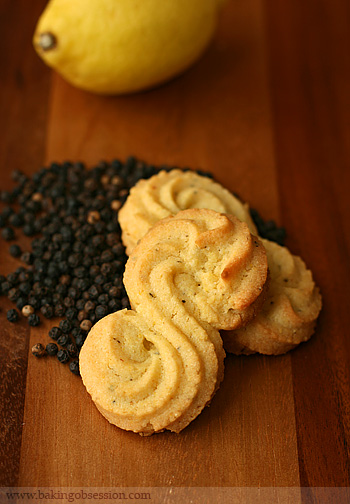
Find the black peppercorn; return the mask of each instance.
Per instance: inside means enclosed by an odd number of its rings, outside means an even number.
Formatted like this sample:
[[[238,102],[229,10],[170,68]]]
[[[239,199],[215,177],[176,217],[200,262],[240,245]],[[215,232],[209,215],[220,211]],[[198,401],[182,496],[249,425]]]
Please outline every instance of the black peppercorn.
[[[2,228],[6,226],[7,221],[7,217],[4,216],[0,214],[0,228]]]
[[[28,316],[28,321],[29,325],[34,327],[39,325],[40,323],[40,317],[36,314],[34,313]]]
[[[48,304],[46,304],[42,306],[40,310],[43,316],[48,319],[52,318],[54,314],[54,310],[52,306]]]
[[[40,306],[51,305],[52,300],[52,296],[48,294],[44,294],[46,295],[40,299]]]
[[[75,342],[79,350],[83,345],[84,343],[86,338],[86,334],[80,333],[75,338]]]
[[[8,221],[11,226],[16,227],[18,228],[22,226],[24,222],[23,217],[19,214],[14,213],[9,217]]]
[[[80,279],[78,279],[77,283],[77,287],[80,291],[84,291],[88,289],[90,287],[91,283],[87,277]]]
[[[120,243],[116,243],[118,244],[113,245],[112,250],[115,256],[118,257],[123,257],[125,253],[125,250],[122,244]]]
[[[69,354],[69,356],[73,358],[78,356],[78,349],[76,345],[77,344],[71,343],[70,342],[67,346],[67,350]]]
[[[68,260],[68,264],[73,268],[77,267],[80,263],[82,261],[82,257],[79,253],[76,253],[69,255]]]
[[[34,266],[37,273],[44,274],[42,275],[46,274],[47,270],[47,263],[44,261],[38,258],[36,258],[33,263]]]
[[[106,283],[106,277],[103,275],[101,274],[96,277],[95,278],[95,283],[98,288]]]
[[[9,250],[10,254],[12,257],[17,258],[21,256],[22,252],[20,245],[14,244],[10,246]]]
[[[20,296],[20,290],[15,287],[14,287],[10,289],[8,293],[8,299],[13,302],[16,302]]]
[[[88,319],[89,315],[87,311],[83,310],[81,310],[78,312],[77,319],[80,322],[86,319]]]
[[[11,175],[12,180],[17,181],[15,182],[20,182],[23,176],[25,177],[25,175],[20,170],[16,169],[14,170],[12,170]]]
[[[67,363],[70,359],[69,355],[66,349],[60,349],[57,353],[57,358],[59,361],[60,362],[64,364]]]
[[[75,306],[78,311],[82,310],[84,307],[86,302],[85,301],[83,298],[81,298],[77,300]]]
[[[90,275],[91,277],[95,277],[99,275],[100,273],[100,267],[97,265],[92,265],[89,270]]]
[[[71,331],[72,327],[72,325],[70,321],[66,319],[64,319],[59,322],[59,327],[63,333],[67,334]]]
[[[50,273],[48,270],[48,274],[49,276],[45,277],[43,282],[45,286],[46,287],[51,288],[56,286],[56,280],[50,276]],[[50,266],[49,267],[50,269]]]
[[[34,309],[39,309],[41,306],[41,301],[40,297],[37,297],[33,295],[30,295],[27,300],[27,303],[31,305]]]
[[[78,289],[77,288],[72,286],[68,290],[68,296],[74,300],[79,298],[80,297],[80,293]]]
[[[91,328],[93,324],[92,324],[91,320],[85,319],[80,324],[80,328],[85,331],[89,331]]]
[[[74,305],[75,303],[73,298],[71,297],[65,297],[63,301],[63,305],[67,308],[74,307]]]
[[[80,375],[79,366],[79,361],[77,360],[72,360],[69,365],[70,371],[74,374],[78,376]]]
[[[1,234],[3,239],[7,241],[10,241],[15,238],[15,234],[13,228],[9,227],[4,227]]]
[[[108,294],[110,298],[116,298],[118,298],[117,299],[121,297],[122,291],[121,287],[113,286],[109,289]]]
[[[110,249],[106,249],[106,250],[102,252],[101,257],[100,255],[102,263],[106,263],[110,262],[114,260],[114,254]]]
[[[14,212],[14,210],[9,206],[7,206],[3,208],[2,215],[6,218],[8,219]]]
[[[54,343],[48,343],[46,346],[46,353],[50,356],[55,356],[57,354],[58,350],[58,346]]]
[[[99,305],[107,305],[109,301],[109,297],[108,294],[104,293],[103,293],[98,296],[97,301]]]
[[[122,308],[128,308],[129,310],[130,306],[130,305],[128,297],[127,298],[126,296],[121,299]]]
[[[34,345],[31,350],[32,350],[32,354],[37,357],[42,357],[46,355],[46,350],[44,346],[40,343],[38,343]]]
[[[119,273],[123,271],[124,267],[124,265],[122,261],[118,260],[114,260],[112,264],[113,264],[115,271]]]
[[[110,233],[108,233],[106,239],[106,243],[107,241],[108,246],[112,247],[117,244],[120,239],[118,234],[114,232]],[[111,251],[113,255],[114,257],[114,251]]]
[[[7,311],[7,319],[8,321],[13,323],[18,321],[19,317],[19,313],[14,309],[11,309]]]
[[[76,267],[73,272],[76,277],[80,279],[84,278],[87,272],[86,268],[83,266],[78,266],[80,267]]]
[[[59,273],[64,274],[66,274],[70,272],[70,268],[69,264],[65,261],[60,261],[58,264],[58,269]]]
[[[27,298],[21,296],[17,299],[16,304],[17,308],[20,310],[24,309],[23,308],[27,303]]]
[[[4,294],[8,294],[8,293],[12,286],[9,281],[3,281],[1,284],[1,292]]]
[[[57,268],[56,264],[52,263],[49,263],[47,269],[47,275],[49,278],[45,279],[47,280],[49,279],[51,282],[56,284],[57,283],[57,279],[60,273]],[[48,258],[47,260],[49,260]],[[46,253],[45,254],[46,256]]]
[[[102,286],[103,288],[104,293],[107,293],[108,295],[108,293],[111,288],[112,286],[113,288],[113,284],[112,282],[108,282],[106,283]]]
[[[104,317],[108,314],[108,310],[107,306],[103,305],[98,305],[95,310],[96,319],[100,319]]]
[[[92,241],[92,245],[97,249],[99,249],[104,243],[104,236],[100,234],[96,234],[98,235],[93,236]]]
[[[75,318],[76,318],[78,312],[76,308],[74,307],[69,307],[71,308],[67,308],[65,315],[66,318],[71,321]]]
[[[93,285],[89,288],[88,292],[90,299],[94,300],[95,298],[96,300],[101,292],[101,289],[99,285]]]
[[[84,309],[86,312],[90,312],[90,311],[94,310],[96,305],[95,304],[92,300],[88,300],[84,305]]]
[[[59,283],[66,286],[69,286],[71,282],[71,276],[66,274],[64,275],[62,275],[59,279]]]
[[[23,262],[28,265],[31,265],[33,263],[34,259],[34,257],[32,253],[30,252],[25,252],[21,255],[20,260]]]
[[[31,286],[30,282],[23,282],[19,284],[19,289],[22,294],[27,295],[31,292]]]
[[[79,281],[79,279],[74,276],[73,277],[71,284],[71,288],[72,287],[75,289],[77,289],[77,285]],[[74,293],[73,295],[75,295]]]
[[[116,299],[111,299],[108,304],[109,309],[111,313],[112,313],[121,309],[121,304],[120,300]]]
[[[55,326],[51,328],[49,332],[49,335],[53,340],[57,340],[58,338],[62,333],[61,329],[59,327]]]
[[[66,296],[67,292],[68,289],[66,284],[63,284],[61,283],[57,285],[56,284],[55,291],[62,296]]]
[[[22,229],[23,233],[27,236],[33,236],[35,233],[35,229],[33,225],[28,223],[24,225]]]
[[[58,337],[57,342],[60,346],[64,347],[70,342],[70,338],[68,334],[63,333]]]
[[[25,270],[20,272],[18,278],[19,282],[23,282],[32,281],[33,277],[33,276],[32,272],[28,270]]]
[[[101,273],[106,277],[108,277],[114,273],[115,269],[113,263],[103,263],[101,266]]]
[[[86,292],[83,292],[82,297],[82,299],[86,301],[90,299],[90,296],[88,291],[84,291]]]

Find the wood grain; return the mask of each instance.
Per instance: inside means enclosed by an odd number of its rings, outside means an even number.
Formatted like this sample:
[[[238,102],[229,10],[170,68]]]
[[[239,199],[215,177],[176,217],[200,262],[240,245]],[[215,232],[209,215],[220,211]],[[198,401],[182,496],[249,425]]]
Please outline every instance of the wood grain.
[[[121,431],[108,424],[97,411],[78,380],[63,369],[33,360],[29,360],[20,477],[21,486],[56,485],[135,486],[242,486],[246,485],[277,486],[299,485],[290,355],[276,359],[240,359],[228,358],[225,382],[210,407],[180,436],[165,433],[144,439],[134,434]],[[268,94],[261,1],[251,0],[243,5],[233,2],[227,6],[215,42],[201,61],[186,74],[159,89],[133,96],[113,98],[102,98],[73,89],[59,77],[54,77],[48,129],[47,160],[82,159],[91,164],[101,159],[124,158],[131,154],[156,164],[187,165],[213,171],[220,181],[249,200],[268,216],[278,219],[279,200],[276,182]],[[45,381],[46,372],[52,377],[50,384],[38,393],[36,384]],[[35,450],[36,464],[31,463]],[[76,422],[77,417],[85,420]]]
[[[29,42],[38,16],[45,4],[44,0],[32,1],[30,10],[25,0],[15,2],[5,0],[1,2],[0,75],[1,88],[0,101],[0,109],[2,113],[2,119],[0,123],[0,173],[1,189],[9,189],[13,186],[10,181],[10,171],[16,169],[20,169],[28,175],[38,168],[43,161],[46,131],[47,101],[50,77],[32,50]],[[15,329],[6,319],[6,310],[13,306],[2,298],[1,303],[0,372],[0,419],[2,426],[0,430],[0,484],[17,485],[18,476],[24,401],[29,333],[27,324],[21,323]],[[15,269],[20,264],[8,255],[8,246],[2,240],[0,250],[1,275]]]
[[[324,305],[316,335],[309,344],[291,354],[298,440],[301,486],[349,486],[350,478],[349,454],[350,430],[349,418],[350,406],[350,345],[348,330],[350,319],[348,307],[343,297],[346,291],[346,279],[350,279],[349,256],[349,224],[350,210],[348,192],[350,185],[350,61],[348,51],[350,41],[349,22],[349,4],[335,0],[330,11],[325,1],[300,3],[288,1],[282,3],[266,0],[267,17],[269,21],[271,78],[280,192],[285,195],[281,203],[282,219],[288,230],[290,247],[305,258],[312,267],[323,294]],[[281,25],[280,19],[289,19],[288,23]]]
[[[118,156],[124,159],[132,154],[150,163],[186,166],[213,171],[217,179],[259,208],[266,218],[278,217],[279,196],[276,183],[266,57],[262,5],[262,1],[254,0],[244,3],[234,0],[229,2],[221,18],[220,27],[214,42],[202,59],[184,75],[157,89],[131,96],[102,98],[73,88],[58,77],[54,77],[51,107],[51,113],[48,129],[47,160],[82,159],[91,164]]]

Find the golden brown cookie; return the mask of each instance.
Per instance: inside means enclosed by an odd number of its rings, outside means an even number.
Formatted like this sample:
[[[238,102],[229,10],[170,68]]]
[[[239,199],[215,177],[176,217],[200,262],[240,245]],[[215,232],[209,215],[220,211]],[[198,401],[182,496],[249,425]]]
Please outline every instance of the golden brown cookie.
[[[191,209],[158,222],[140,241],[127,261],[124,282],[133,310],[125,310],[109,315],[97,323],[90,332],[80,354],[80,369],[84,384],[101,413],[112,423],[122,428],[145,434],[150,434],[167,429],[178,433],[193,420],[211,400],[223,377],[225,355],[219,329],[237,328],[251,319],[263,303],[268,270],[265,250],[260,241],[251,235],[246,224],[233,217],[229,217],[210,210]]]
[[[288,249],[268,240],[262,240],[267,253],[270,275],[270,283],[266,299],[261,310],[249,324],[237,330],[221,333],[224,341],[225,350],[237,354],[249,354],[257,352],[265,354],[282,354],[292,349],[300,343],[308,340],[313,334],[317,318],[321,309],[322,303],[320,292],[313,279],[312,274],[300,257],[291,254]]]
[[[119,212],[118,218],[122,231],[122,239],[128,255],[129,255],[139,239],[159,220],[177,213],[182,210],[192,208],[205,208],[236,216],[240,220],[247,223],[251,232],[257,234],[256,228],[251,218],[248,205],[243,203],[226,189],[208,177],[201,176],[192,171],[185,172],[175,168],[169,172],[162,171],[147,180],[140,180],[131,190],[126,202]]]

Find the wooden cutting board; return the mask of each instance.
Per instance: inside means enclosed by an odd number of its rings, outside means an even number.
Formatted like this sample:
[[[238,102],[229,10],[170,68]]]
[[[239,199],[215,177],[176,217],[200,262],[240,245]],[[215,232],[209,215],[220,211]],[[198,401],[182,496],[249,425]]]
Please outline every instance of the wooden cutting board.
[[[281,356],[226,357],[225,380],[210,405],[182,434],[163,433],[146,438],[114,428],[98,412],[79,379],[53,359],[41,360],[28,356],[25,395],[18,394],[17,418],[21,418],[21,405],[25,396],[23,427],[4,414],[16,434],[7,484],[27,487],[263,487],[347,486],[349,481],[349,342],[344,335],[350,321],[342,296],[342,276],[349,271],[349,240],[345,189],[346,165],[350,160],[349,145],[332,131],[329,118],[347,135],[349,114],[339,105],[346,95],[343,76],[350,76],[349,65],[338,68],[334,55],[341,45],[335,15],[340,23],[346,5],[338,2],[330,19],[321,8],[314,27],[305,22],[314,18],[313,6],[295,6],[292,1],[262,0],[230,1],[225,6],[215,40],[201,60],[183,75],[158,89],[126,97],[99,97],[73,88],[55,74],[48,80],[49,71],[32,56],[26,39],[28,62],[17,61],[26,79],[35,79],[35,69],[40,67],[38,87],[45,91],[42,103],[36,86],[28,83],[17,108],[7,105],[12,118],[1,159],[12,169],[11,154],[19,165],[26,159],[25,153],[16,153],[11,138],[15,137],[14,115],[25,123],[18,110],[23,110],[37,128],[29,132],[32,143],[25,142],[30,160],[44,163],[67,160],[81,160],[92,166],[99,161],[133,155],[154,165],[169,164],[211,171],[219,182],[245,199],[265,217],[287,226],[289,248],[305,258],[321,287],[325,304],[314,338],[291,353]],[[19,345],[22,357],[36,341],[47,341],[49,324],[29,332],[25,326],[10,327],[2,315],[2,338],[30,339],[28,345]],[[24,383],[22,364],[10,381]],[[334,210],[339,230],[336,236],[329,210]],[[20,2],[20,20],[25,23],[25,2]],[[330,164],[337,180],[330,181],[326,172]],[[39,168],[33,163],[25,168],[29,174]],[[44,2],[37,1],[34,8],[39,12]],[[2,250],[3,264],[11,264]],[[337,152],[337,163],[331,163],[331,156]],[[7,173],[1,179],[10,187]],[[340,32],[350,34],[342,24]],[[327,26],[327,38],[320,32]]]

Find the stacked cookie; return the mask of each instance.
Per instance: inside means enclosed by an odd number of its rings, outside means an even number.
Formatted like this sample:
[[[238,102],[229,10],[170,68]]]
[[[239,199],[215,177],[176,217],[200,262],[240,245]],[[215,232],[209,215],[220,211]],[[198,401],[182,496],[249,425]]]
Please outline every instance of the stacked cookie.
[[[133,309],[116,312],[99,321],[90,332],[80,354],[80,371],[85,385],[97,407],[110,422],[122,428],[147,435],[167,429],[178,432],[188,425],[210,401],[223,377],[225,355],[219,329],[238,329],[249,322],[260,310],[266,296],[268,269],[266,253],[261,241],[251,234],[247,225],[236,218],[205,209],[190,209],[178,213],[173,217],[163,219],[150,229],[133,250],[126,265],[124,283]]]
[[[282,354],[292,349],[300,343],[309,339],[313,333],[322,302],[318,287],[314,283],[311,272],[300,258],[292,254],[287,248],[265,239],[263,243],[267,253],[270,273],[270,285],[268,295],[261,311],[256,319],[239,330],[222,333],[226,351],[238,354],[249,354],[257,352],[265,354]],[[228,190],[212,180],[192,172],[183,172],[179,169],[168,172],[163,171],[147,180],[142,180],[132,189],[126,202],[119,214],[123,242],[129,255],[139,239],[160,219],[178,212],[186,208],[210,208],[216,211],[236,216],[240,220],[247,223],[251,232],[257,236],[257,230],[250,216],[249,207],[231,194]]]
[[[137,242],[141,239],[152,226],[162,219],[176,214],[181,210],[193,208],[200,208],[211,209],[221,213],[233,215],[247,224],[251,232],[256,235],[257,231],[250,214],[248,205],[243,203],[218,183],[207,177],[201,176],[191,171],[184,172],[178,169],[174,169],[169,172],[163,171],[147,180],[142,179],[131,189],[130,194],[126,202],[119,212],[118,217],[122,232],[122,240],[126,248],[126,252],[129,256]]]
[[[275,243],[259,238],[248,207],[219,184],[195,173],[172,170],[141,181],[133,188],[119,215],[123,241],[129,256],[124,276],[124,282],[132,308],[109,315],[97,323],[90,332],[80,354],[80,371],[85,385],[97,407],[110,422],[124,429],[147,435],[167,429],[178,433],[191,422],[211,400],[223,377],[225,352],[279,354],[286,352],[311,336],[321,307],[321,297],[310,272],[302,260]]]

